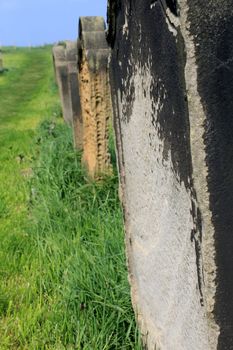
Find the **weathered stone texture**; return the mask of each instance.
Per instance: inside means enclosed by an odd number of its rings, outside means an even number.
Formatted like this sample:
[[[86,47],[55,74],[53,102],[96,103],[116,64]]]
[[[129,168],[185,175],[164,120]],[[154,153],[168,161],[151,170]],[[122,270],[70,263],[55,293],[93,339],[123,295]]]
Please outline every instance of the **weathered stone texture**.
[[[80,39],[79,62],[79,80],[80,94],[83,122],[83,161],[87,168],[90,176],[94,177],[111,172],[110,157],[108,151],[108,143],[109,121],[111,117],[112,111],[110,92],[108,64],[109,53],[105,33],[105,25],[103,17],[81,17],[79,27]]]
[[[54,67],[55,67],[56,80],[58,85],[63,114],[64,119],[67,123],[71,125],[72,123],[72,107],[70,93],[68,74],[68,69],[66,55],[66,49],[65,45],[58,45],[53,48]]]
[[[145,342],[149,349],[174,350],[233,350],[233,131],[233,104],[232,100],[233,82],[233,8],[230,0],[211,0],[207,2],[199,0],[159,0],[155,1],[135,0],[109,0],[109,24],[108,39],[112,49],[111,76],[114,116],[127,236],[126,241],[133,302]]]
[[[0,73],[4,71],[3,60],[2,53],[0,50]]]
[[[82,149],[83,143],[83,128],[81,108],[80,99],[78,77],[78,50],[79,42],[66,41],[62,44],[55,46],[53,49],[54,66],[56,79],[59,89],[60,97],[62,105],[63,116],[65,121],[73,127],[74,135],[74,142],[77,149]]]
[[[79,89],[78,68],[78,53],[79,41],[77,42],[67,42],[66,47],[66,56],[68,73],[69,91],[71,102],[72,115],[72,119],[74,135],[74,142],[77,149],[83,149],[83,124],[81,108],[80,95]]]

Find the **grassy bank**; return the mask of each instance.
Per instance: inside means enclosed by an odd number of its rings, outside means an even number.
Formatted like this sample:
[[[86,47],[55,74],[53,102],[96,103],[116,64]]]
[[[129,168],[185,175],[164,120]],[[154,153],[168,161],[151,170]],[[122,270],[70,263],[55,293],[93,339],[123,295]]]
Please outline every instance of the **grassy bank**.
[[[124,252],[122,215],[117,194],[118,183],[116,174],[102,183],[96,184],[88,181],[81,166],[80,155],[73,151],[71,130],[58,120],[58,99],[53,80],[53,72],[50,55],[50,48],[28,50],[24,49],[10,50],[5,56],[5,62],[10,68],[9,72],[0,78],[0,149],[1,164],[0,181],[0,329],[1,349],[55,349],[78,349],[93,350],[116,349],[141,349],[130,301]]]

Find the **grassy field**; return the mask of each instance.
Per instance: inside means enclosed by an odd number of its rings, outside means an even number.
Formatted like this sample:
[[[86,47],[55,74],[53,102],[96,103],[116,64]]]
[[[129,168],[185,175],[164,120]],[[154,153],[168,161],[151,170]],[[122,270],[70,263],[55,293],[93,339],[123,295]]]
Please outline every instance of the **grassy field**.
[[[80,155],[73,150],[71,130],[59,119],[60,112],[57,93],[54,83],[50,47],[31,49],[5,49],[4,58],[9,71],[0,76],[0,202],[0,350],[26,349],[35,350],[52,349],[56,350],[67,349],[103,350],[108,349],[141,349],[139,337],[131,307],[124,252],[124,241],[122,215],[117,194],[118,183],[116,174],[99,184],[88,181],[81,166]]]

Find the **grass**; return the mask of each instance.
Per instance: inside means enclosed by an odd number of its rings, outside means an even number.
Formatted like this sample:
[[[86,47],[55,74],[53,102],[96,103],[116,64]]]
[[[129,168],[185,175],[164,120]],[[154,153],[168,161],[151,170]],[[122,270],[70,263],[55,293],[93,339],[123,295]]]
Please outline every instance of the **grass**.
[[[34,49],[9,49],[5,56],[5,61],[9,71],[0,77],[0,98],[1,102],[0,119],[0,159],[1,163],[0,184],[0,350],[25,349],[35,350],[52,349],[56,350],[65,349],[103,350],[112,349],[142,349],[131,306],[124,251],[124,240],[122,214],[118,198],[118,182],[116,174],[100,183],[89,182],[81,165],[81,155],[73,150],[71,130],[56,117],[59,113],[57,92],[54,87],[52,66],[49,47]]]

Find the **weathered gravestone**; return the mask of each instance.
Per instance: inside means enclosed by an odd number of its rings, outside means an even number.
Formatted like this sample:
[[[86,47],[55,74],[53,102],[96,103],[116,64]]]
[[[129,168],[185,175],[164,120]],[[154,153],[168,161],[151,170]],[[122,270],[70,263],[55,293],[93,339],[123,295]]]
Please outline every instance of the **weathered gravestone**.
[[[233,350],[233,97],[233,8],[231,0],[159,0],[155,1],[135,0],[109,0],[109,23],[108,40],[112,47],[111,78],[119,164],[125,214],[127,251],[133,302],[147,349],[178,350]]]
[[[79,45],[79,41],[77,42],[67,42],[66,47],[66,56],[68,73],[69,93],[71,101],[72,119],[73,123],[74,139],[75,145],[77,149],[83,149],[83,124],[81,108],[79,88],[78,73],[78,52],[77,48]]]
[[[2,51],[0,51],[0,73],[4,72],[3,59],[2,55]]]
[[[72,125],[73,118],[72,117],[72,106],[70,92],[68,74],[68,69],[66,55],[66,46],[65,44],[63,45],[58,45],[54,47],[53,48],[53,52],[54,64],[56,79],[58,85],[63,114],[64,119],[68,124]]]
[[[53,47],[53,54],[55,71],[56,79],[59,91],[62,107],[63,117],[66,122],[70,124],[72,124],[72,106],[71,102],[69,84],[68,73],[68,69],[66,57],[66,45],[64,42],[64,45],[58,45]]]
[[[103,17],[81,17],[79,24],[79,37],[80,41],[79,58],[79,87],[82,113],[83,123],[83,161],[88,171],[90,177],[97,177],[103,174],[107,174],[111,171],[110,158],[108,151],[108,146],[109,120],[112,114],[112,107],[111,102],[109,80],[108,61],[110,52],[107,44],[105,32],[105,23]]]
[[[67,41],[62,44],[56,45],[53,49],[54,66],[56,79],[58,85],[60,97],[62,105],[63,116],[66,122],[73,127],[74,135],[74,142],[77,149],[82,149],[83,142],[82,137],[83,137],[82,124],[82,117],[80,101],[78,78],[78,42]]]

